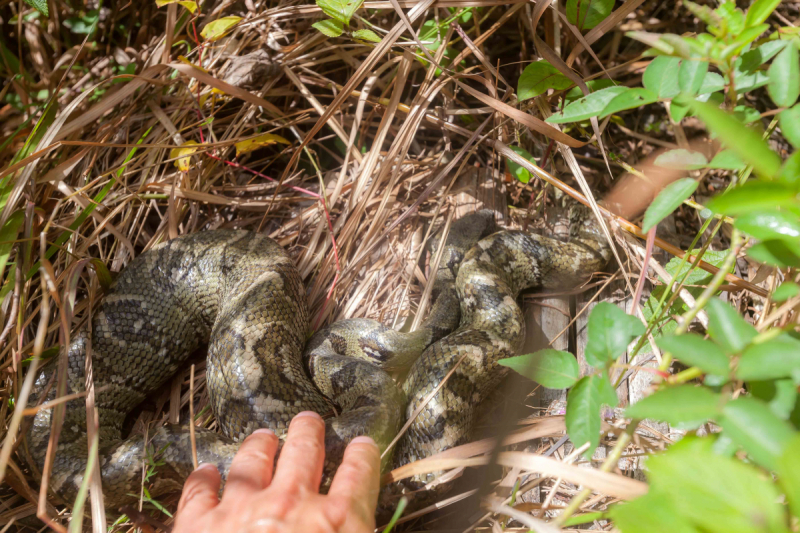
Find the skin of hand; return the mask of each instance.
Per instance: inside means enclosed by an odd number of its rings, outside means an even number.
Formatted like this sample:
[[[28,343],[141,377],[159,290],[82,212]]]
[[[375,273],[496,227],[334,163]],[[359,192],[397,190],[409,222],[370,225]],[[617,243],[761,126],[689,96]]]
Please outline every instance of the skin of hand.
[[[173,533],[229,532],[234,533],[292,533],[296,532],[335,533],[371,533],[375,527],[375,512],[379,490],[380,466],[380,451],[370,437],[358,437],[349,444],[327,495],[319,494],[323,469],[325,424],[317,413],[303,411],[292,419],[276,468],[274,464],[279,442],[271,430],[258,430],[245,439],[232,462],[222,497],[218,497],[221,479],[217,468],[211,464],[200,465],[186,480],[177,511]]]

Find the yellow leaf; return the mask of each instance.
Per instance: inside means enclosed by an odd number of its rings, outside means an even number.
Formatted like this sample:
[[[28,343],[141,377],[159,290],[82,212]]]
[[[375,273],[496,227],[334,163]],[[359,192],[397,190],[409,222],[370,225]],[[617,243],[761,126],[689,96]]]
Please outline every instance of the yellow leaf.
[[[173,149],[170,151],[170,158],[175,159],[174,165],[182,171],[189,171],[191,160],[191,156],[199,149],[194,147],[198,145],[198,143],[194,141],[188,141],[181,146]]]
[[[208,41],[214,41],[220,38],[241,20],[241,17],[233,16],[226,16],[211,22],[204,27],[201,33],[201,36]]]
[[[171,4],[178,4],[184,7],[192,13],[194,13],[197,9],[197,2],[190,0],[156,0],[157,7],[162,7]]]
[[[292,143],[280,136],[268,133],[266,133],[235,143],[237,157],[238,156],[253,151],[264,146],[279,143],[288,145]]]

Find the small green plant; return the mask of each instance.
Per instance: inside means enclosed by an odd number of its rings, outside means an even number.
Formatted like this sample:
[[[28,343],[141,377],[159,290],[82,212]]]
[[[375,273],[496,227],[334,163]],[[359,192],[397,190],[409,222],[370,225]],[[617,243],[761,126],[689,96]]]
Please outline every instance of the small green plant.
[[[338,37],[347,32],[350,35],[355,39],[371,42],[380,42],[381,38],[376,33],[369,29],[358,29],[351,32],[348,31],[351,20],[355,13],[363,4],[363,0],[316,0],[317,6],[321,8],[323,12],[331,18],[316,22],[312,26],[328,37]]]
[[[159,502],[152,497],[148,487],[149,483],[154,479],[158,472],[158,468],[166,464],[162,458],[164,453],[170,445],[168,444],[157,450],[149,444],[146,449],[146,469],[142,484],[142,502],[160,511],[168,516],[172,517],[172,514]],[[134,494],[128,494],[133,497],[138,498],[141,496]]]
[[[644,72],[641,87],[617,86],[613,80],[594,80],[586,97],[576,88],[563,93],[564,108],[547,120],[552,123],[572,123],[607,117],[648,104],[662,103],[674,123],[695,115],[725,148],[709,160],[706,155],[686,149],[668,150],[655,160],[659,166],[689,171],[710,169],[730,171],[734,176],[729,187],[702,206],[689,200],[700,184],[694,177],[677,180],[661,192],[646,211],[642,227],[648,232],[685,202],[697,209],[705,220],[690,253],[719,268],[716,276],[700,270],[686,258],[674,258],[664,269],[671,278],[656,286],[642,308],[646,326],[610,304],[599,304],[590,315],[586,360],[594,369],[579,379],[578,363],[568,353],[546,350],[506,360],[502,363],[549,388],[571,387],[567,399],[566,427],[575,447],[589,442],[588,457],[599,441],[601,404],[617,406],[610,372],[631,341],[638,337],[630,357],[649,344],[644,332],[652,335],[663,357],[653,393],[624,411],[631,422],[614,450],[620,453],[642,419],[660,420],[688,433],[683,440],[646,461],[650,489],[646,496],[612,506],[606,514],[622,532],[796,532],[800,513],[800,338],[796,324],[776,320],[800,303],[800,150],[800,38],[796,27],[773,28],[765,22],[780,0],[755,0],[746,12],[725,0],[715,9],[686,1],[682,4],[706,24],[707,32],[692,36],[632,32],[627,35],[651,47],[647,54],[655,56]],[[772,290],[769,298],[781,307],[766,309],[757,329],[716,295],[742,249],[755,261],[771,268],[783,282]],[[567,78],[550,64],[540,60],[526,67],[517,86],[519,102],[551,90],[562,91],[571,87]],[[725,223],[733,225],[730,250],[713,252],[695,248],[700,235],[708,229],[715,233]],[[770,126],[763,128],[761,111],[742,95],[762,87],[775,106]],[[766,142],[779,132],[795,151],[784,157]],[[709,317],[705,335],[689,332],[690,323],[703,310]],[[558,520],[563,526],[582,501],[578,496]],[[672,288],[676,281],[693,297],[688,304]],[[671,361],[677,360],[689,368],[670,375]],[[522,182],[528,177],[517,173],[509,161],[509,168]]]

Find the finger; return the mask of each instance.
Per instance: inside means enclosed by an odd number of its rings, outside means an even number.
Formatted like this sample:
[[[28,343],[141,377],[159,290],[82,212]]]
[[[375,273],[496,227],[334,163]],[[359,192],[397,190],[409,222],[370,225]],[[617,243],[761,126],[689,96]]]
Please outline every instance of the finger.
[[[380,479],[380,452],[376,444],[370,437],[356,437],[346,448],[342,462],[335,475],[328,494],[336,501],[345,501],[348,508],[348,515],[353,514],[368,522],[373,520],[378,498]]]
[[[210,463],[204,463],[187,477],[180,499],[177,512],[178,521],[183,516],[190,520],[216,507],[219,503],[218,495],[221,482],[220,474],[216,466]]]
[[[317,493],[321,481],[324,458],[324,441],[325,425],[319,414],[312,412],[302,412],[295,416],[290,425],[285,443],[282,448],[274,478],[273,487],[289,490],[304,489]]]
[[[266,488],[270,483],[272,476],[274,461],[278,446],[278,439],[270,429],[258,429],[245,439],[232,461],[222,498],[222,502],[235,501],[240,501],[248,495]]]

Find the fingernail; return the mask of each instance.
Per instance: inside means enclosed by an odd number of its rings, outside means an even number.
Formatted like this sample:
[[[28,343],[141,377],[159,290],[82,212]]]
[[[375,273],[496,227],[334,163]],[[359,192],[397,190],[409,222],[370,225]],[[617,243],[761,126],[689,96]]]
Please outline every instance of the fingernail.
[[[304,411],[299,413],[293,418],[310,417],[316,418],[321,420],[321,418],[319,414],[315,412],[311,411]]]
[[[261,428],[256,430],[251,434],[259,434],[275,436],[275,432],[268,428]]]
[[[361,436],[354,438],[351,442],[351,444],[359,443],[370,444],[375,447],[377,448],[378,447],[374,440],[368,436]]]
[[[206,470],[212,469],[217,470],[217,466],[211,463],[201,463],[195,470],[195,471]]]

